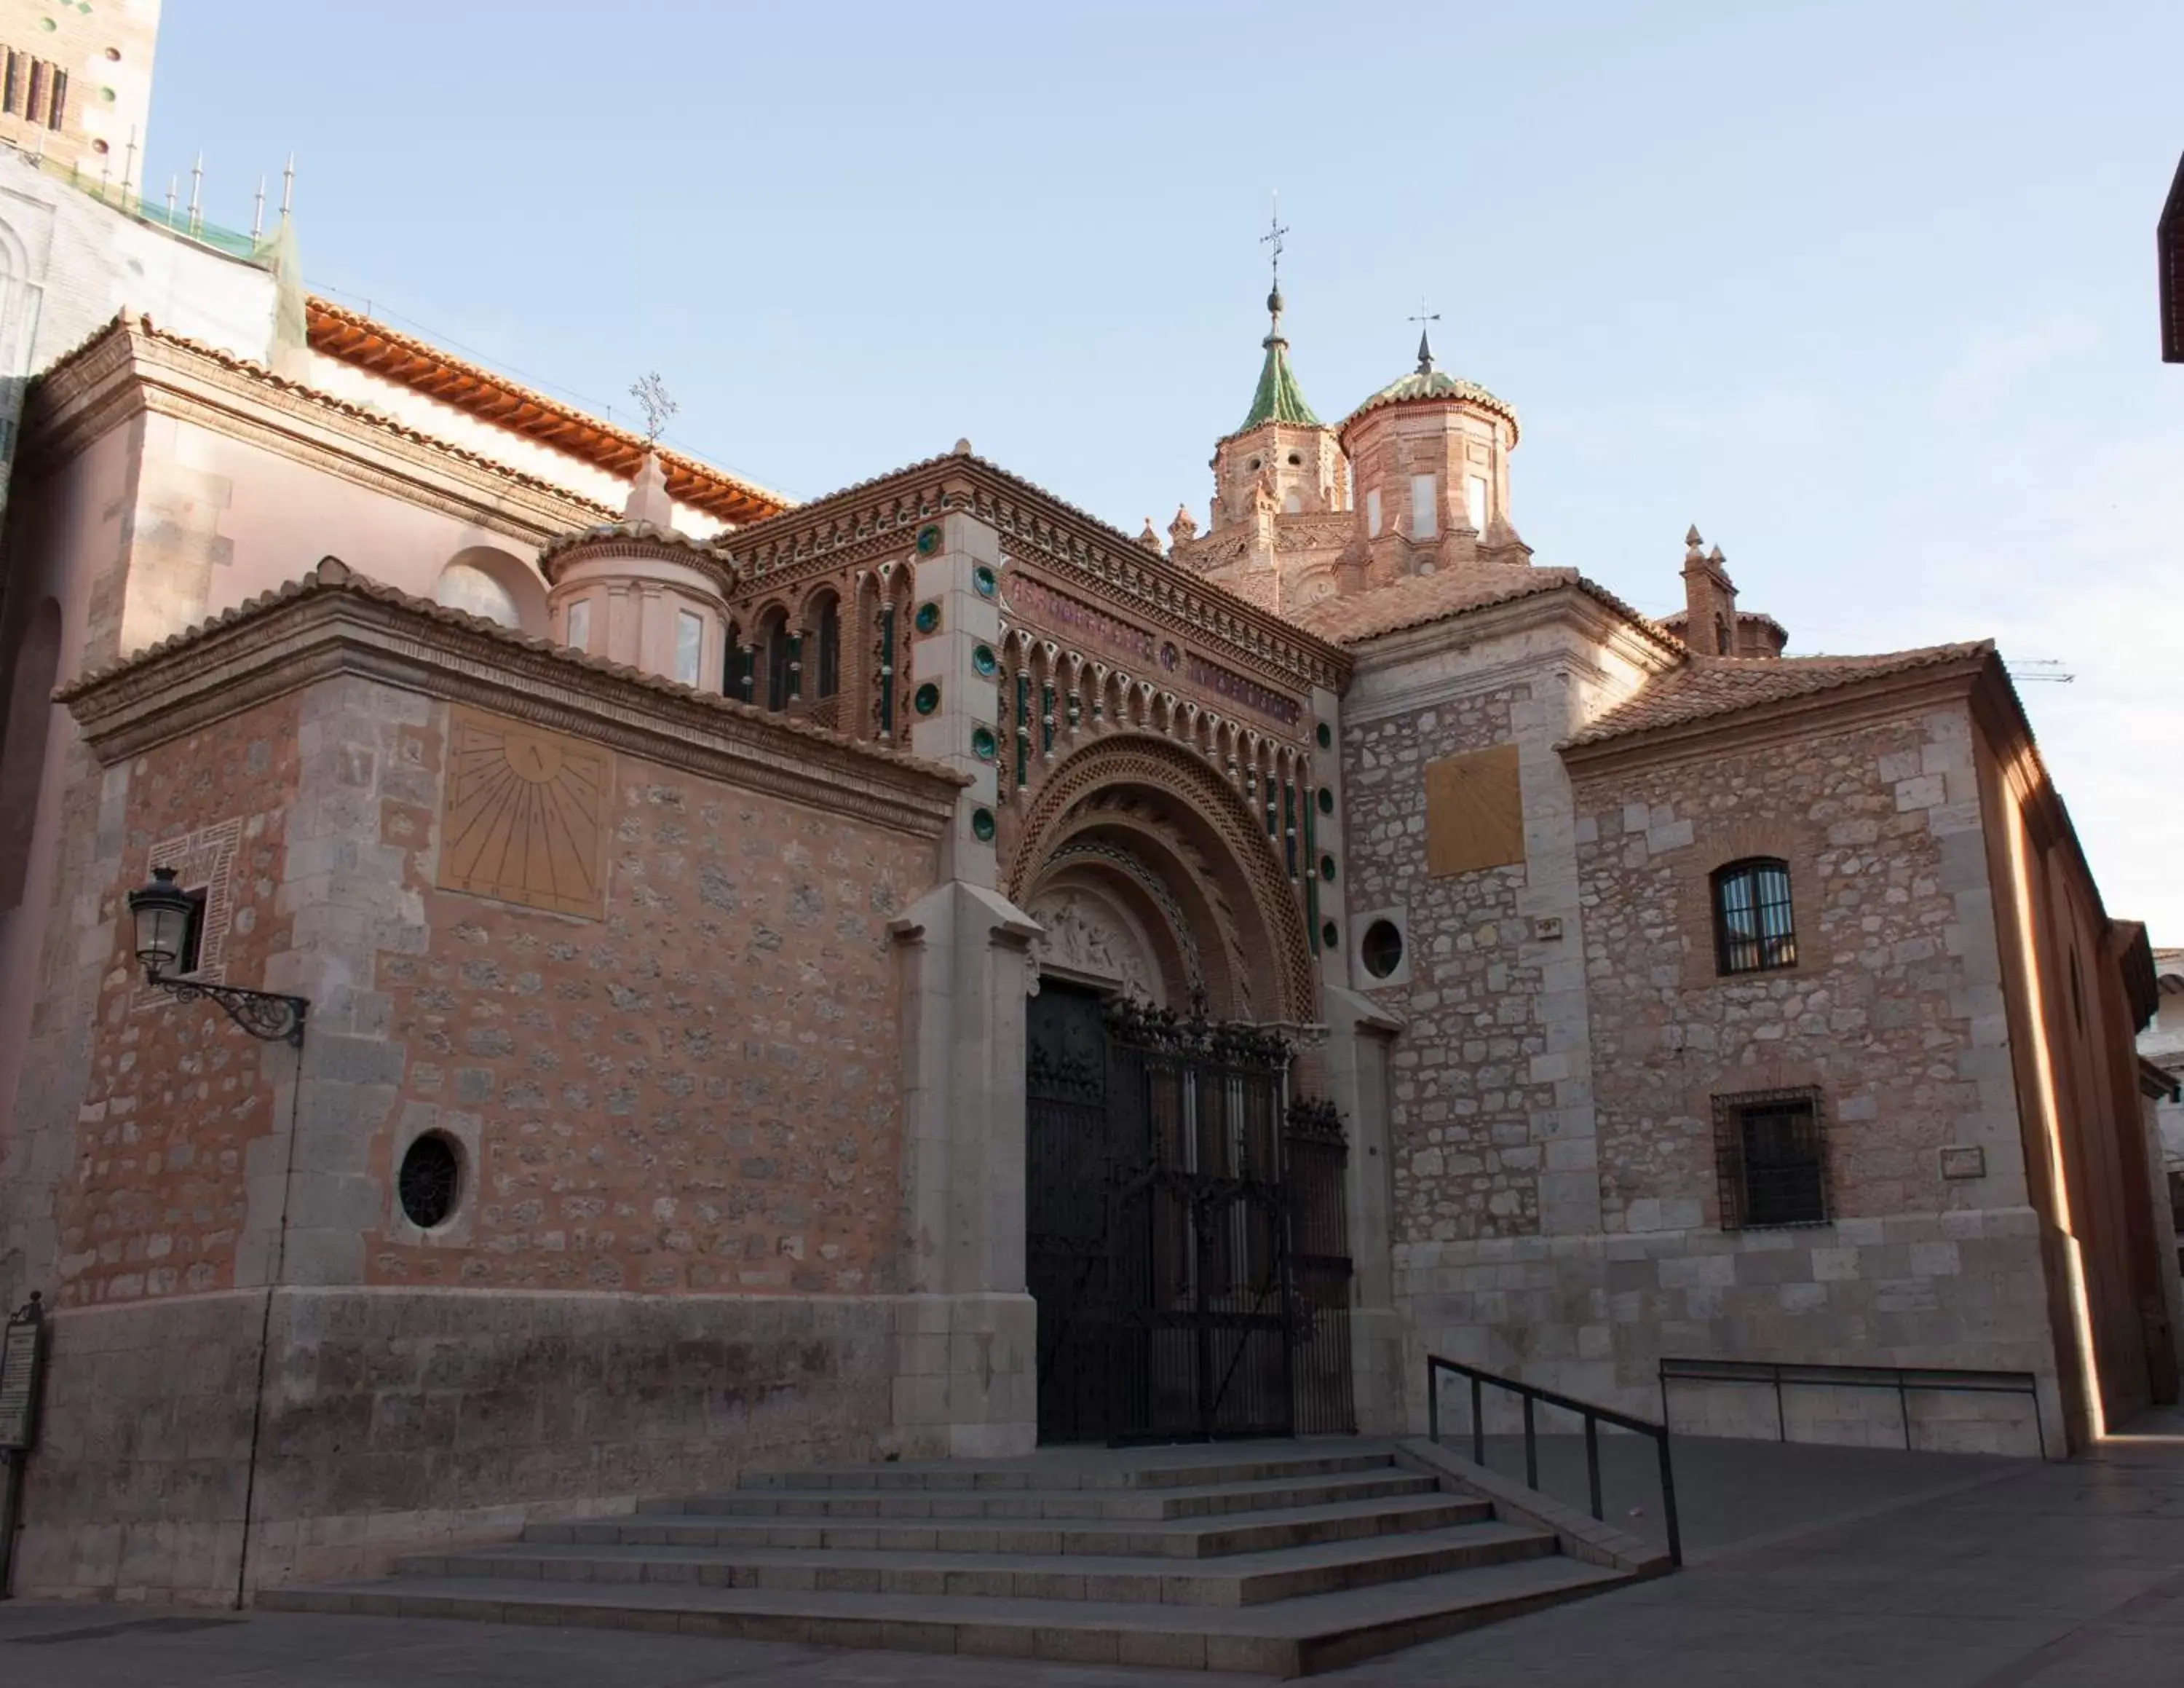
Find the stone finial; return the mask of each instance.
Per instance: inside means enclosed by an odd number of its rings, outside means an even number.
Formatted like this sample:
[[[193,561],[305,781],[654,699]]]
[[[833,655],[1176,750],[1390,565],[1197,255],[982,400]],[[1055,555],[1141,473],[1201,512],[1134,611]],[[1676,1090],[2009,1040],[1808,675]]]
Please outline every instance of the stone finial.
[[[1706,560],[1710,563],[1719,567],[1725,562],[1725,556],[1717,543],[1708,552]]]
[[[1194,539],[1198,532],[1197,524],[1186,506],[1179,503],[1175,517],[1169,525],[1168,531],[1172,543],[1181,544]]]
[[[973,450],[971,441],[966,437],[961,437],[956,440],[952,450],[952,455],[959,456],[970,456],[973,455]]]
[[[1702,548],[1704,544],[1702,535],[1694,523],[1688,529],[1685,538],[1687,562],[1703,560]]]
[[[648,524],[665,530],[672,527],[672,506],[666,489],[666,475],[656,453],[648,450],[635,478],[624,512],[624,522],[632,524]]]
[[[342,560],[331,555],[323,557],[314,571],[317,581],[321,586],[337,587],[346,584],[352,577],[352,572]]]
[[[1154,528],[1151,519],[1149,515],[1145,520],[1142,532],[1138,537],[1136,543],[1156,554],[1162,551],[1162,543]]]

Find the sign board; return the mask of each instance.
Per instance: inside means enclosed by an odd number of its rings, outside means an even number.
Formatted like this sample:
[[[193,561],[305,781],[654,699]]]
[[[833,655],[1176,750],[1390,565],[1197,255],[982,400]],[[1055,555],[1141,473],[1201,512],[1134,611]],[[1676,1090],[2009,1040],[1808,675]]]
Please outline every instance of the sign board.
[[[12,1319],[4,1327],[4,1341],[0,1341],[0,1450],[24,1450],[31,1446],[35,1430],[40,1365],[42,1358],[42,1325],[34,1319]]]

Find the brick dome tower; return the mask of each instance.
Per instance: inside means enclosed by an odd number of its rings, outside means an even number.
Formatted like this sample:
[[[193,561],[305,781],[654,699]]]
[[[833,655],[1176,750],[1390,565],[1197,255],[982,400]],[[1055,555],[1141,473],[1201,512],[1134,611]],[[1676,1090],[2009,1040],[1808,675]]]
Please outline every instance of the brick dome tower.
[[[1507,459],[1520,435],[1514,409],[1480,386],[1436,369],[1428,336],[1422,331],[1415,369],[1368,398],[1340,426],[1336,437],[1354,474],[1356,514],[1342,570],[1344,590],[1361,590],[1412,575],[1474,564],[1528,565],[1531,555],[1508,519]]]
[[[705,690],[722,691],[727,646],[727,596],[737,584],[736,568],[723,551],[675,530],[662,467],[656,456],[648,451],[635,478],[622,520],[568,534],[543,548],[538,562],[549,584],[549,607],[556,642]]]

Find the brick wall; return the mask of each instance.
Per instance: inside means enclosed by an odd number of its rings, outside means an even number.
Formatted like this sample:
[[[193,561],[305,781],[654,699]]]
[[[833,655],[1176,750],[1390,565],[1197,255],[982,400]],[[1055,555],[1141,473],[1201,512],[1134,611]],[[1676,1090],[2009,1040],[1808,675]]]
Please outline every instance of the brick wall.
[[[269,958],[287,947],[289,924],[276,902],[283,872],[285,816],[297,791],[296,705],[292,697],[259,708],[227,729],[188,735],[145,757],[128,787],[120,880],[103,894],[100,913],[114,944],[99,988],[97,1026],[75,1139],[74,1172],[55,1197],[57,1305],[70,1307],[233,1287],[258,1149],[275,1129],[276,1086],[293,1076],[294,1051],[247,1038],[209,1003],[185,1003],[144,986],[125,897],[159,865],[176,865],[182,886],[208,892],[201,978],[254,985],[264,976]]]
[[[896,1287],[900,1238],[898,984],[884,927],[932,879],[932,844],[626,757],[618,768],[607,918],[591,921],[434,888],[432,794],[444,752],[445,711],[393,733],[380,808],[382,841],[396,851],[423,919],[377,959],[392,1037],[410,1052],[397,1105],[372,1143],[372,1160],[385,1174],[421,1130],[444,1128],[474,1148],[480,1188],[460,1238],[421,1238],[411,1227],[382,1224],[368,1239],[369,1282],[753,1293],[882,1293]]]

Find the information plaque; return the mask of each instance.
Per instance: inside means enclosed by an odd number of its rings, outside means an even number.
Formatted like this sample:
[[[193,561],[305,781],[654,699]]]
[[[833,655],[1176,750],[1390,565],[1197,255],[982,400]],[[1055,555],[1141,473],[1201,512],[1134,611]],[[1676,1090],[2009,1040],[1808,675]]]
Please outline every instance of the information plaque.
[[[35,1304],[22,1315],[9,1320],[4,1327],[4,1339],[0,1339],[0,1450],[19,1450],[29,1448],[34,1434],[42,1327]]]

